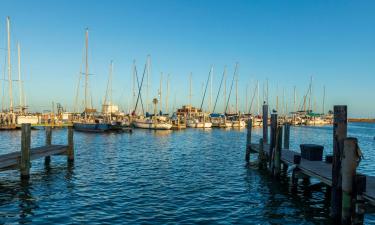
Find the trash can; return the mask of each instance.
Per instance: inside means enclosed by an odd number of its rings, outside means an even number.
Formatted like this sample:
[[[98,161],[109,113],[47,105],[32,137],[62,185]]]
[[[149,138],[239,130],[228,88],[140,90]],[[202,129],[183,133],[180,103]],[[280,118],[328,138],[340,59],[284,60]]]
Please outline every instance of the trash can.
[[[300,147],[301,153],[301,157],[308,160],[313,161],[322,161],[323,156],[323,152],[324,146],[313,144],[301,144]]]

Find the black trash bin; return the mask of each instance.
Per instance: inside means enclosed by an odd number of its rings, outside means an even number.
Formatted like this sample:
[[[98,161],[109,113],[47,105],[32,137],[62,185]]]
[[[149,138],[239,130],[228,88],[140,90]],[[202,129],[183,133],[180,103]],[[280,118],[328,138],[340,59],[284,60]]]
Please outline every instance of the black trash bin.
[[[313,144],[301,144],[300,147],[301,153],[301,157],[308,160],[313,161],[322,161],[323,156],[323,152],[324,146]]]

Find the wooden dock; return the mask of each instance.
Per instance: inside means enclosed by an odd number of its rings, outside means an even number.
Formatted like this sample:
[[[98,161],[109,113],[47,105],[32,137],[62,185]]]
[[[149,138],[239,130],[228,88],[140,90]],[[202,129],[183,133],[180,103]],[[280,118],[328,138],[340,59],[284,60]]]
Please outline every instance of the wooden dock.
[[[332,186],[332,164],[327,162],[319,161],[312,161],[301,158],[301,162],[295,166],[304,174],[312,178],[314,178],[329,186]],[[366,190],[364,193],[364,197],[373,205],[375,205],[375,177],[370,176],[366,176]],[[298,152],[287,149],[281,149],[281,162],[289,166],[294,165],[294,155],[301,155]],[[251,151],[254,152],[259,153],[259,144],[251,143]],[[264,147],[267,157],[269,153],[268,150],[270,146],[269,144],[265,144]]]
[[[296,185],[301,178],[307,181],[311,178],[314,178],[327,186],[327,197],[330,196],[330,214],[333,224],[363,224],[364,220],[366,201],[371,205],[375,205],[375,177],[358,173],[357,168],[361,160],[362,156],[357,138],[347,136],[347,106],[344,105],[334,106],[334,118],[332,139],[333,145],[333,155],[326,157],[326,161],[322,161],[322,154],[323,146],[306,143],[302,143],[303,157],[299,152],[290,150],[290,124],[281,124],[278,120],[277,110],[271,113],[271,122],[269,127],[268,120],[268,105],[263,104],[263,134],[256,144],[252,143],[252,119],[248,120],[245,161],[250,164],[250,153],[257,153],[257,162],[259,169],[267,169],[273,177],[288,176],[288,173],[281,173],[288,170],[292,172],[291,177],[292,184]]]
[[[46,145],[44,146],[34,148],[30,149],[31,137],[31,124],[22,124],[21,145],[21,151],[12,152],[7,154],[0,155],[0,171],[13,170],[20,170],[22,180],[23,179],[28,179],[30,174],[31,161],[37,159],[41,158],[45,158],[45,164],[50,164],[51,156],[62,155],[67,156],[67,162],[74,162],[73,127],[68,127],[68,145],[52,145],[52,126],[46,127]]]

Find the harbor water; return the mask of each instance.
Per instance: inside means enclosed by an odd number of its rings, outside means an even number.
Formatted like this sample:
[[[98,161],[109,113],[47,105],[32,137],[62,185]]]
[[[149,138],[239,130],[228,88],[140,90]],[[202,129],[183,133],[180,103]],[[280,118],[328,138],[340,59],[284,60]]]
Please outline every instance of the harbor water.
[[[132,133],[123,133],[95,134],[75,132],[75,163],[69,167],[64,156],[53,156],[50,166],[45,166],[43,159],[32,161],[31,177],[29,182],[20,182],[18,171],[6,171],[0,173],[0,224],[174,224],[190,224],[194,223],[227,224],[330,224],[329,213],[329,199],[325,199],[326,191],[325,186],[300,183],[297,188],[293,188],[288,179],[275,180],[266,173],[245,165],[245,153],[246,129],[187,129],[179,131],[160,131],[136,130]],[[375,177],[375,124],[357,123],[349,123],[348,136],[358,137],[360,147],[364,155],[359,171]],[[307,143],[323,144],[325,154],[330,153],[332,148],[332,125],[322,127],[291,127],[291,147],[298,151],[299,144]],[[20,131],[0,132],[0,154],[20,150]],[[63,129],[53,129],[53,144],[65,144],[67,139],[67,131]],[[32,135],[32,147],[43,145],[45,141],[44,130],[33,130]],[[368,206],[365,218],[367,224],[375,224],[375,208]],[[253,128],[253,142],[258,141],[262,128]]]

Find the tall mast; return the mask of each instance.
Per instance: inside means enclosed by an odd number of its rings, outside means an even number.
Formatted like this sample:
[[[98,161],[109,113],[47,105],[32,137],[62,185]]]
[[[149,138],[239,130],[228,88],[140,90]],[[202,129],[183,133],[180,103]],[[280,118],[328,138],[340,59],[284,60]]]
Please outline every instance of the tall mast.
[[[136,66],[135,64],[135,60],[133,60],[133,65],[132,78],[133,82],[132,83],[132,107],[135,108],[135,95],[136,97],[135,89],[136,77],[135,70]]]
[[[311,109],[311,105],[312,99],[311,101],[312,93],[312,75],[310,78],[309,92],[308,107],[309,112]]]
[[[323,88],[323,97],[322,110],[322,114],[326,113],[325,112],[325,99],[326,89],[324,85]]]
[[[161,113],[163,110],[162,106],[163,108],[162,101],[162,87],[163,73],[161,73],[160,82],[159,94],[160,96],[160,109]]]
[[[190,73],[189,80],[190,85],[188,86],[190,86],[189,89],[189,104],[191,108],[192,104],[192,73]]]
[[[169,92],[169,82],[170,76],[168,73],[167,79],[167,83],[166,90],[167,88],[166,101],[166,110],[165,108],[167,115],[169,112],[168,104]]]
[[[227,76],[226,73],[226,65],[224,68],[224,89],[223,93],[224,99],[223,97],[224,101],[223,104],[224,102],[223,108],[225,112],[226,102],[226,79],[227,81],[226,76]]]
[[[85,48],[86,52],[85,53],[85,98],[84,102],[85,106],[85,118],[87,118],[88,100],[88,69],[89,71],[88,62],[88,37],[89,33],[88,32],[88,28],[86,28],[85,39]]]
[[[260,92],[259,81],[257,81],[257,115],[260,115]]]
[[[245,109],[244,112],[245,110],[245,114],[248,108],[248,89],[249,85],[247,82],[246,86],[245,99]]]
[[[213,75],[214,69],[212,64],[211,69],[210,84],[210,97],[209,108],[209,112],[213,111],[212,110],[212,94],[213,88],[212,90],[213,86],[212,87],[213,83]]]
[[[146,91],[146,112],[150,111],[149,110],[149,91],[151,71],[151,58],[149,54],[147,57],[147,81],[146,88],[147,86]]]
[[[296,112],[296,86],[294,86],[294,90],[293,103],[293,111]]]
[[[23,96],[22,90],[21,75],[21,62],[20,49],[20,45],[18,42],[17,46],[18,52],[18,74],[19,90],[19,97],[20,111],[22,114],[23,110],[23,104],[22,100]]]
[[[236,75],[236,84],[235,82],[236,88],[236,113],[238,114],[239,111],[238,106],[238,78]]]
[[[11,111],[9,112],[13,112],[13,107],[12,84],[11,64],[11,51],[10,28],[10,18],[8,15],[7,20],[7,44],[8,62],[8,74],[9,90],[10,106],[9,110]]]

